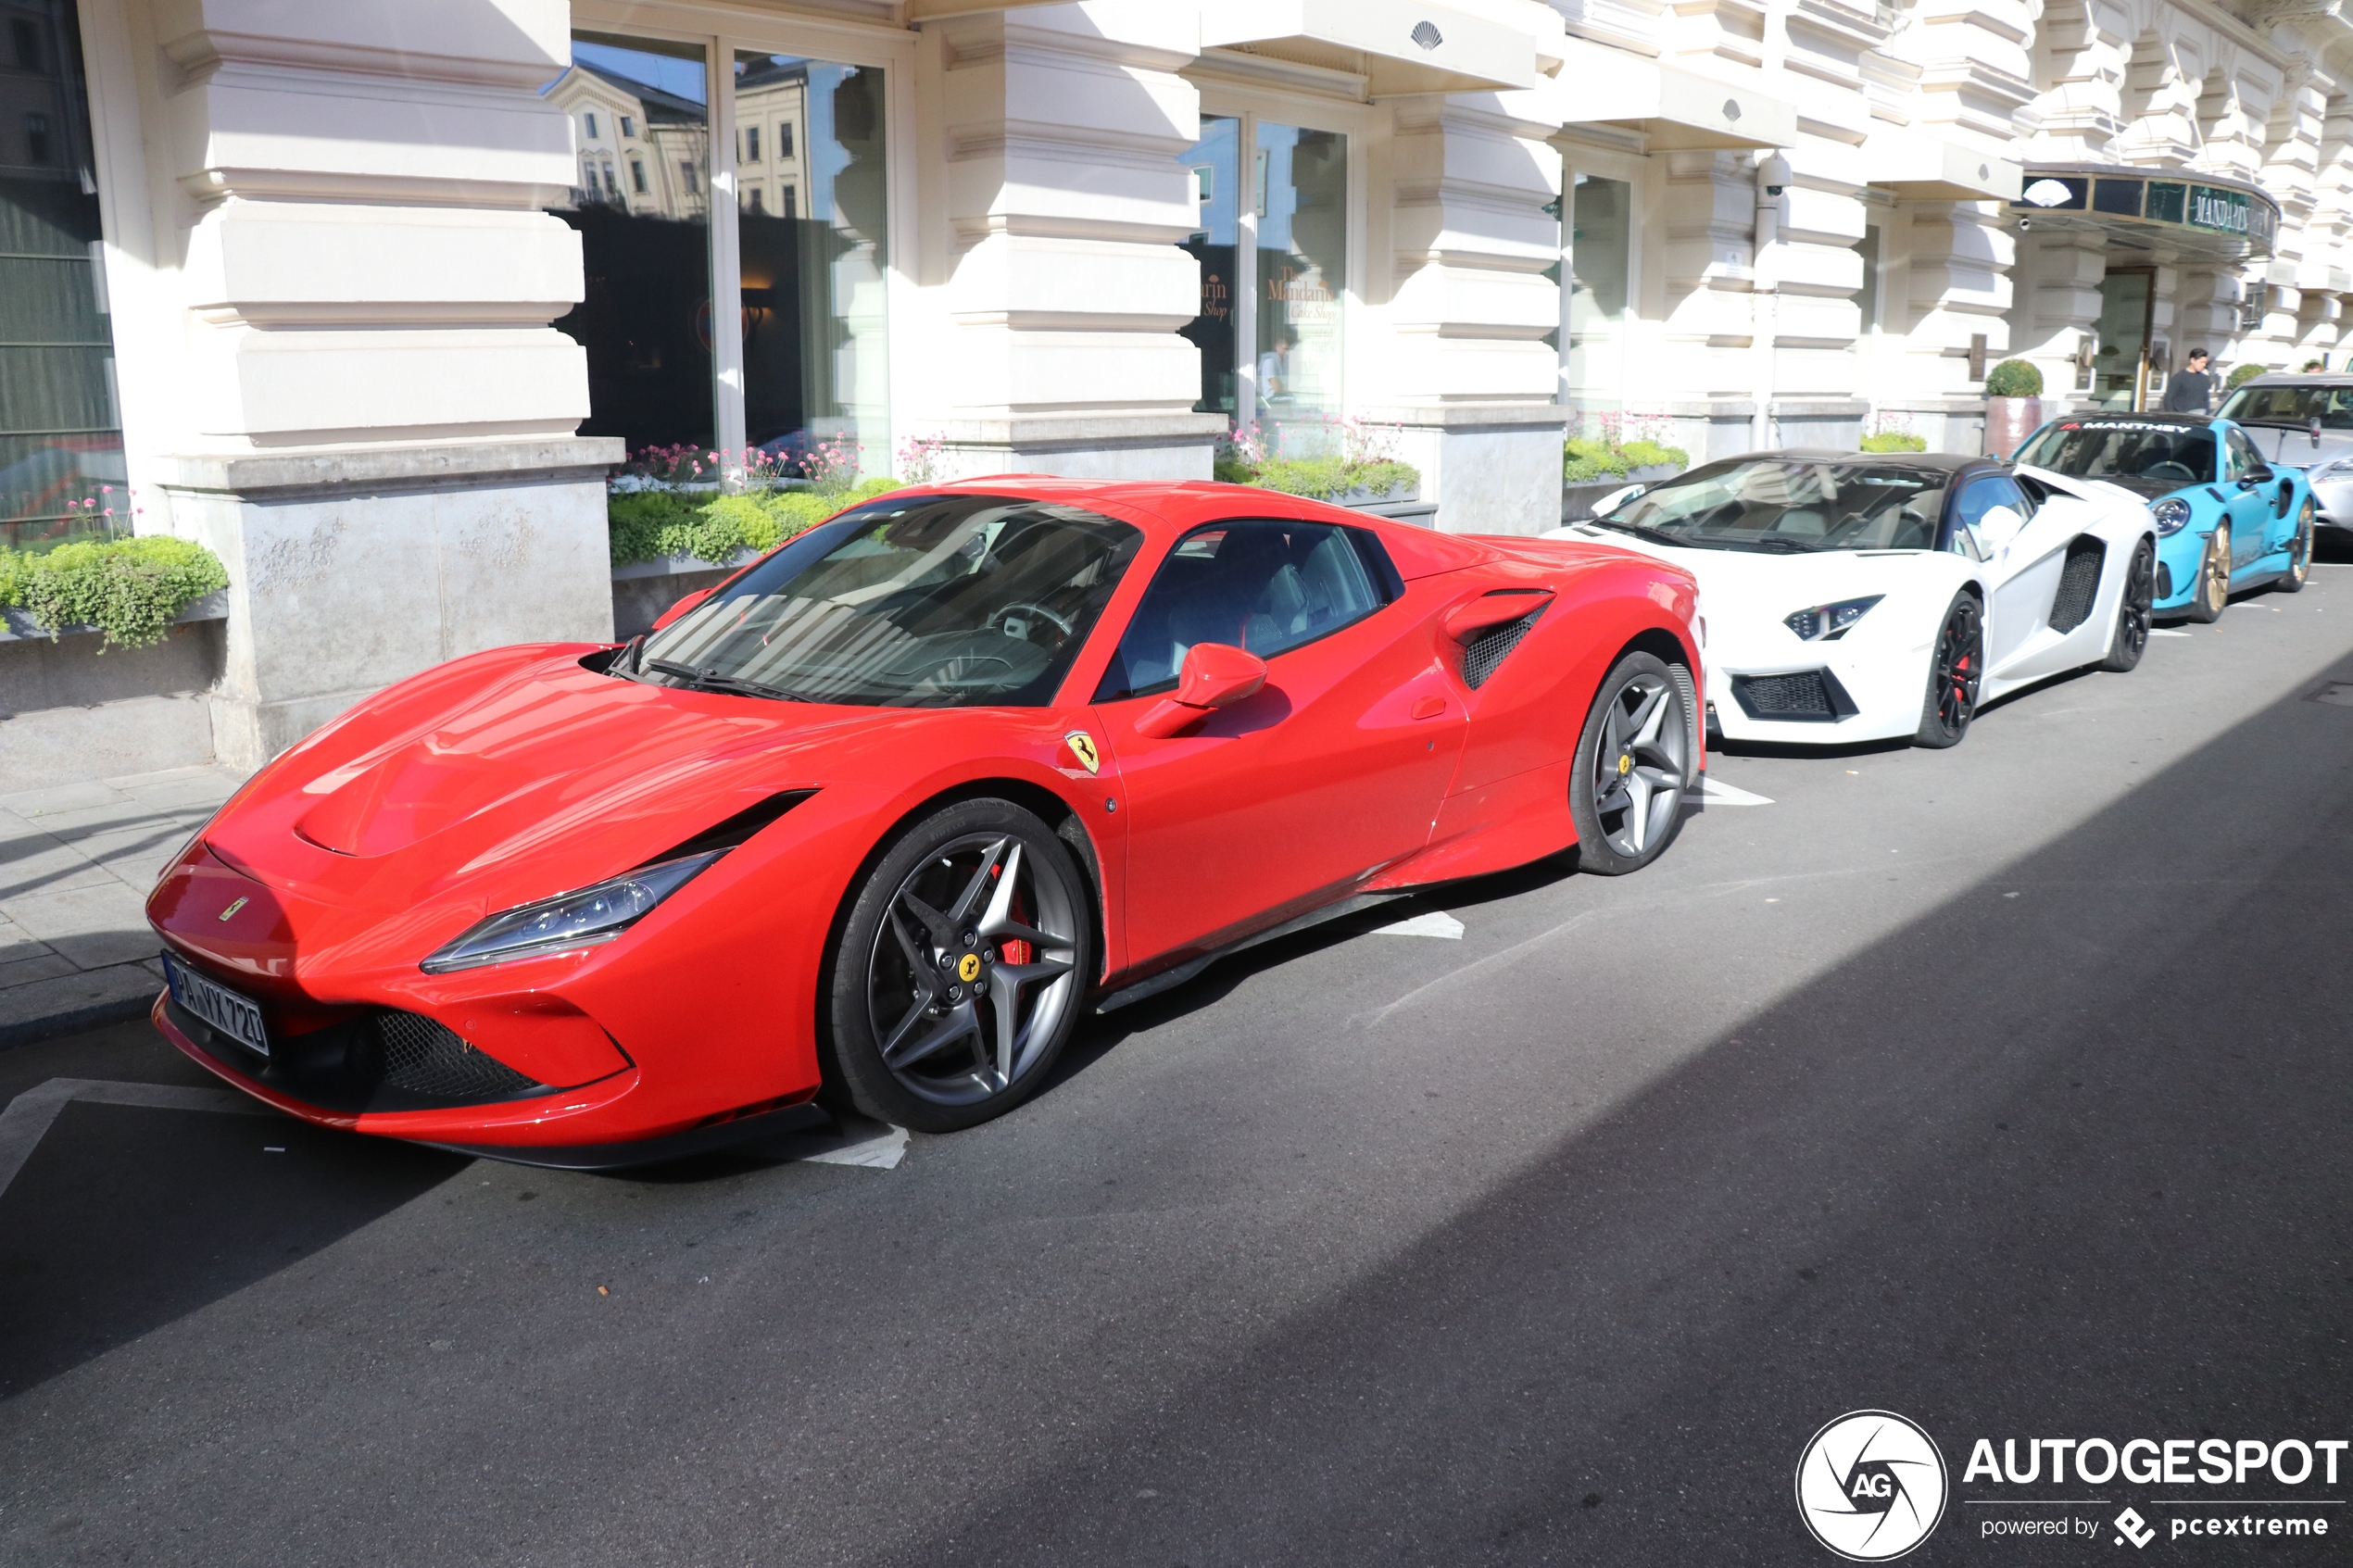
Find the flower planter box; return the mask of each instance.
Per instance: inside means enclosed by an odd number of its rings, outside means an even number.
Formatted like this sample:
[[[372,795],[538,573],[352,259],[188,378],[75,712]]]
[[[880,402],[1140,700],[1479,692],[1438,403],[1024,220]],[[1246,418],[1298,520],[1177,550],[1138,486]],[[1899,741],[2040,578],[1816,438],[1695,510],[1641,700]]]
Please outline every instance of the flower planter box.
[[[1632,483],[1652,483],[1673,477],[1686,470],[1672,465],[1655,465],[1631,470],[1625,477],[1611,476],[1602,480],[1563,484],[1563,524],[1589,520],[1592,515],[1593,503]]]
[[[0,642],[48,640],[54,633],[39,625],[28,612],[19,608],[0,607]],[[173,621],[175,626],[226,620],[228,615],[226,592],[215,592],[190,602]],[[99,634],[101,629],[91,624],[71,624],[57,629],[54,634],[58,638]]]

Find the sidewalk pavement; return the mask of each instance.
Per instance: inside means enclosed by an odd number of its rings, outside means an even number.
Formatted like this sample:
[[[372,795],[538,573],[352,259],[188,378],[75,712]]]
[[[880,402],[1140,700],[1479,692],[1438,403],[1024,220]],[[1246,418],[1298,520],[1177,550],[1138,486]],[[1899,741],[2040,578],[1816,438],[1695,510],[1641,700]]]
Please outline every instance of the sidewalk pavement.
[[[140,1015],[147,1010],[162,985],[158,943],[145,922],[143,904],[160,869],[245,777],[237,771],[213,764],[0,795],[0,1048]]]

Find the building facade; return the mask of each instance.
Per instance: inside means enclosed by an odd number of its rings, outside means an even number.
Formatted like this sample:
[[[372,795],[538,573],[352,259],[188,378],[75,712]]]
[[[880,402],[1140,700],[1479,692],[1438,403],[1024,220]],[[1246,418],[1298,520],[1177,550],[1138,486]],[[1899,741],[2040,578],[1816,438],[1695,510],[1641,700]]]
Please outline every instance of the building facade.
[[[2347,27],[2329,7],[2185,0],[0,0],[0,522],[25,547],[112,521],[203,540],[229,567],[225,616],[129,696],[0,657],[0,771],[64,758],[95,707],[171,698],[174,744],[255,764],[388,681],[484,646],[612,633],[605,485],[623,461],[651,450],[791,468],[824,448],[883,474],[918,444],[936,470],[1205,479],[1227,433],[1249,425],[1277,450],[1311,452],[1368,424],[1416,468],[1439,529],[1531,533],[1559,521],[1564,434],[1651,435],[1704,458],[1771,444],[1849,446],[1872,430],[1975,450],[1987,367],[2014,355],[2039,364],[2052,407],[2147,403],[2192,345],[2231,364],[2295,365],[2335,353],[2348,292]]]

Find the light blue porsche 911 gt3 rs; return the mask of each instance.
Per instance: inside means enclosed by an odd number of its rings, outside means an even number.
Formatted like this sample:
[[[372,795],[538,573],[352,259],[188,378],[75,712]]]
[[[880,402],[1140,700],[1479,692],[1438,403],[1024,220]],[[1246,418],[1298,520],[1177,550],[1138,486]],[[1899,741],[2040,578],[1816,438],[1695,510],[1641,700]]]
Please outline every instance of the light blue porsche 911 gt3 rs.
[[[2303,470],[2266,463],[2246,432],[2233,421],[2198,415],[2090,412],[2046,422],[2019,449],[2014,461],[2075,478],[2108,482],[2147,502],[2158,529],[2155,613],[2177,612],[2204,622],[2219,618],[2233,592],[2271,583],[2285,593],[2300,589],[2309,571],[2316,507]]]

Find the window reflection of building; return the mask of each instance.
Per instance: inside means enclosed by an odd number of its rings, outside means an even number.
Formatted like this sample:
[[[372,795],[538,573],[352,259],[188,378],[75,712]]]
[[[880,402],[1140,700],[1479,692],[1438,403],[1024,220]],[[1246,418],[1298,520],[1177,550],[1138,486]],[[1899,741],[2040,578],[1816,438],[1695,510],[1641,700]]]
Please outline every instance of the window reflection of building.
[[[115,507],[114,529],[130,532],[122,488],[126,481],[82,56],[72,6],[44,6],[32,13],[8,16],[7,56],[0,60],[0,545],[34,546],[109,527],[102,514]]]
[[[706,186],[710,150],[705,106],[598,63],[577,62],[547,90],[548,99],[573,112],[581,135],[582,184],[574,193],[575,205],[598,202],[624,205],[633,215],[685,219],[707,214]],[[623,161],[630,167],[630,189],[625,197],[621,190],[616,166]]]

